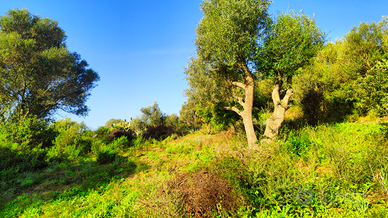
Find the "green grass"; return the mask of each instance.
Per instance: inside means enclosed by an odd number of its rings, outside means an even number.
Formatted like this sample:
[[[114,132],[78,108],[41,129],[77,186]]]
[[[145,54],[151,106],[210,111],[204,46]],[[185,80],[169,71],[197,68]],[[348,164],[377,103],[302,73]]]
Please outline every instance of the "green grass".
[[[46,168],[39,171],[19,173],[13,185],[2,191],[0,217],[184,217],[186,209],[182,205],[182,195],[170,189],[171,182],[180,175],[188,174],[188,178],[198,172],[208,172],[226,179],[233,188],[233,194],[236,198],[237,210],[227,212],[221,209],[213,211],[215,217],[388,217],[388,173],[388,145],[385,126],[377,123],[339,123],[339,124],[305,127],[289,132],[285,131],[274,145],[267,147],[260,146],[258,151],[246,151],[244,135],[238,133],[222,132],[215,135],[205,135],[198,132],[179,138],[173,138],[158,142],[154,140],[138,140],[133,147],[121,149],[114,162],[98,163],[96,154],[91,154],[61,163],[52,163]]]

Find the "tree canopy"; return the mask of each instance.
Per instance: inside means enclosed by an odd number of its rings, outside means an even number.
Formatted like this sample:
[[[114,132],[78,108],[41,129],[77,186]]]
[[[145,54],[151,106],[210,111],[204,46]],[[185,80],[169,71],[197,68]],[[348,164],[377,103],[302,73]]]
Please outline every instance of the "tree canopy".
[[[95,83],[99,80],[99,76],[96,72],[89,68],[87,62],[81,59],[79,54],[69,52],[65,44],[66,37],[65,32],[58,26],[58,22],[47,18],[42,18],[36,15],[31,15],[26,9],[20,10],[16,9],[8,11],[7,15],[0,17],[0,105],[2,119],[5,119],[11,114],[24,117],[28,115],[35,115],[39,118],[47,118],[54,114],[57,110],[62,110],[69,113],[85,116],[88,112],[88,108],[85,103],[90,94],[90,90],[96,86]]]

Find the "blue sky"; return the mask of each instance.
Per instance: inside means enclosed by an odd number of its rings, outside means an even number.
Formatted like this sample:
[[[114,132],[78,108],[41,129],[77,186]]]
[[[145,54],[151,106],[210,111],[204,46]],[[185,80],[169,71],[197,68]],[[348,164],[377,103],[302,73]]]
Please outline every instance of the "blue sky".
[[[67,34],[67,46],[70,51],[79,53],[101,77],[97,87],[91,91],[92,95],[87,103],[90,109],[89,116],[84,118],[62,113],[56,117],[61,118],[70,117],[78,122],[83,121],[93,129],[103,125],[111,118],[129,119],[140,114],[140,108],[152,105],[156,100],[162,111],[168,114],[179,113],[181,106],[186,99],[183,95],[184,89],[188,88],[187,83],[184,79],[183,69],[187,64],[189,58],[195,51],[194,41],[196,32],[196,27],[203,15],[200,9],[201,0],[145,0],[141,1],[127,0],[92,1],[88,0],[0,0],[0,15],[4,15],[9,9],[20,8],[27,8],[30,13],[58,21],[60,26]],[[363,1],[359,0],[351,1],[340,1],[274,0],[270,7],[270,13],[285,12],[289,7],[297,11],[301,11],[310,16],[315,15],[316,24],[324,31],[329,33],[330,41],[340,38],[353,27],[361,22],[379,21],[383,15],[388,15],[388,0]]]

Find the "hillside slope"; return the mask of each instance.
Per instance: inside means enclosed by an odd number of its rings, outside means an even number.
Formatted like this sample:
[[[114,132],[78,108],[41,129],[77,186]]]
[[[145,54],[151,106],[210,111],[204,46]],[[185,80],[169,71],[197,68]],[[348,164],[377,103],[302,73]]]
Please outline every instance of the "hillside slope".
[[[163,141],[145,140],[121,151],[115,161],[107,164],[98,164],[95,157],[91,155],[71,162],[52,165],[38,172],[29,172],[19,175],[20,185],[12,187],[3,193],[4,198],[0,213],[0,217],[190,217],[212,216],[217,217],[353,217],[357,216],[372,217],[388,217],[388,166],[387,129],[386,124],[373,123],[344,123],[303,128],[285,131],[277,143],[269,147],[260,147],[255,151],[246,151],[244,134],[227,131],[212,135],[205,135],[199,131],[183,137],[170,137]]]

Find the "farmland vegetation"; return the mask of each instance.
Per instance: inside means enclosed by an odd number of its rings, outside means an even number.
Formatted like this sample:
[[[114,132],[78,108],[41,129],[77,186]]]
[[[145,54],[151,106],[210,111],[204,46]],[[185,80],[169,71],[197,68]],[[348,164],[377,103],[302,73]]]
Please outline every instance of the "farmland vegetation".
[[[214,0],[202,2],[204,16],[197,28],[197,55],[192,57],[184,72],[190,88],[184,91],[188,97],[179,114],[164,114],[157,103],[140,109],[140,115],[129,120],[111,119],[95,130],[69,119],[54,120],[52,115],[59,110],[79,115],[87,115],[86,100],[99,77],[78,54],[69,52],[66,47],[64,31],[52,20],[31,15],[27,10],[12,10],[0,18],[0,170],[0,217],[388,217],[388,211],[388,56],[388,17],[382,17],[381,21],[361,23],[353,28],[340,40],[329,42],[312,17],[291,10],[273,17],[267,13],[270,2],[259,0]]]

